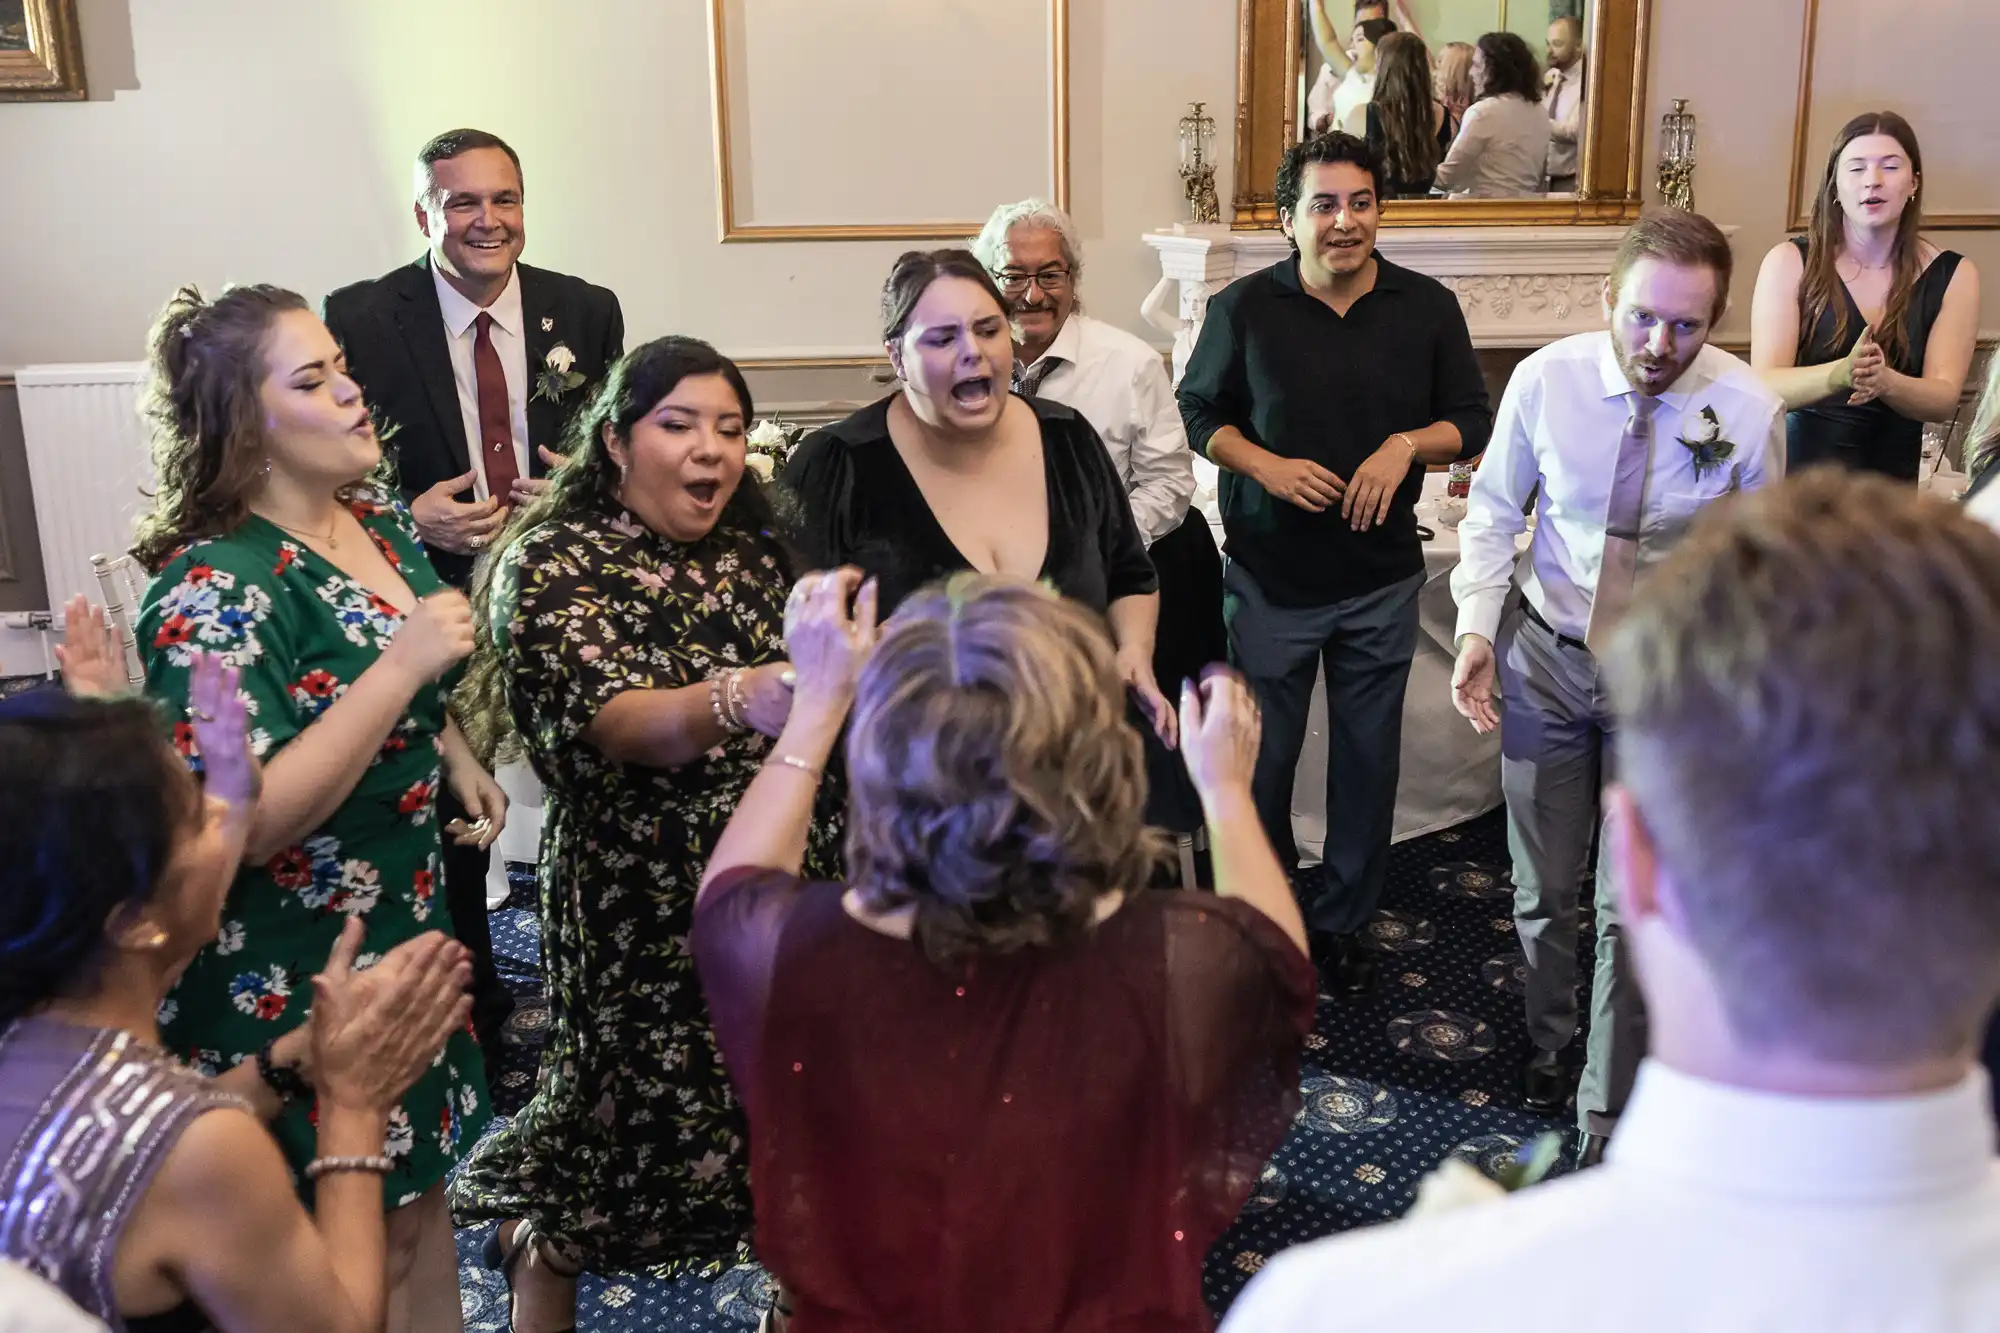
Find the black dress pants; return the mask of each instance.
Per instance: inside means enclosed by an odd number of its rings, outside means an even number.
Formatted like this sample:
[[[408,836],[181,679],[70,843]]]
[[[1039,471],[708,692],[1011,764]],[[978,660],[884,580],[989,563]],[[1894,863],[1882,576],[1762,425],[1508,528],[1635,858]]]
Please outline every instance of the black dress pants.
[[[503,1026],[513,1010],[514,1000],[497,973],[485,898],[492,849],[459,845],[447,833],[443,837],[444,890],[455,937],[472,952],[472,1020],[476,1036],[491,1068],[497,1061]],[[440,831],[454,820],[467,820],[466,811],[447,786],[442,785],[437,799]]]

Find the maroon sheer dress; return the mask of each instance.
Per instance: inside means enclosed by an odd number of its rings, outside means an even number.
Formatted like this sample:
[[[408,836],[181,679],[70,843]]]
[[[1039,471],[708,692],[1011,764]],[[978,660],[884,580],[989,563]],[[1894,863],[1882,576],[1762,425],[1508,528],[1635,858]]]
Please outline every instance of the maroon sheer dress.
[[[1298,1058],[1318,990],[1312,964],[1264,915],[1240,901],[1182,892],[1137,893],[1078,947],[978,958],[948,971],[845,915],[840,884],[806,884],[780,873],[751,870],[720,879],[698,909],[691,939],[726,1064],[748,1114],[758,1255],[789,1291],[796,1333],[1005,1333],[1205,1331],[1213,1326],[1199,1286],[1204,1254],[1236,1215],[1298,1108]]]

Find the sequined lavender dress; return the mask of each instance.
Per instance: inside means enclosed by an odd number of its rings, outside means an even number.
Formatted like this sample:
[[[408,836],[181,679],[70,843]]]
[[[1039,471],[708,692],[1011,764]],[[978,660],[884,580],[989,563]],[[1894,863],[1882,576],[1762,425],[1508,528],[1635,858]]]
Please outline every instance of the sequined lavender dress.
[[[113,1291],[116,1247],[154,1175],[188,1125],[206,1111],[247,1106],[161,1052],[124,1033],[30,1017],[0,1029],[0,1258],[10,1259],[51,1282],[73,1302],[117,1330],[144,1333],[207,1329],[209,1324],[192,1305],[142,1319],[120,1319]]]

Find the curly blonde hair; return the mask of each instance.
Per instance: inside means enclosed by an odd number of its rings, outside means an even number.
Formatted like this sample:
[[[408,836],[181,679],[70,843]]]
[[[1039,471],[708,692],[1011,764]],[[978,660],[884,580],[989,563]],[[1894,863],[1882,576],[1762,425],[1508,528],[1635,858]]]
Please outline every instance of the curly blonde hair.
[[[1142,820],[1146,783],[1141,740],[1125,719],[1125,694],[1102,618],[1044,588],[1002,577],[965,573],[917,592],[894,615],[860,681],[846,752],[850,789],[847,853],[850,881],[872,911],[915,905],[914,940],[933,962],[1066,943],[1087,933],[1104,894],[1144,888],[1165,857],[1165,839]]]

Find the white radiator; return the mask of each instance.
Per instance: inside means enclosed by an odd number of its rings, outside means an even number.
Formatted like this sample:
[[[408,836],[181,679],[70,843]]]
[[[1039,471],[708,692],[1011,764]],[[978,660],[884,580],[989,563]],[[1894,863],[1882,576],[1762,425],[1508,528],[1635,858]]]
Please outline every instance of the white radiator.
[[[18,402],[51,610],[58,610],[75,593],[102,601],[91,561],[93,555],[119,556],[131,545],[136,519],[151,507],[142,489],[151,489],[150,437],[139,415],[138,403],[146,372],[142,363],[32,366],[17,371]]]

